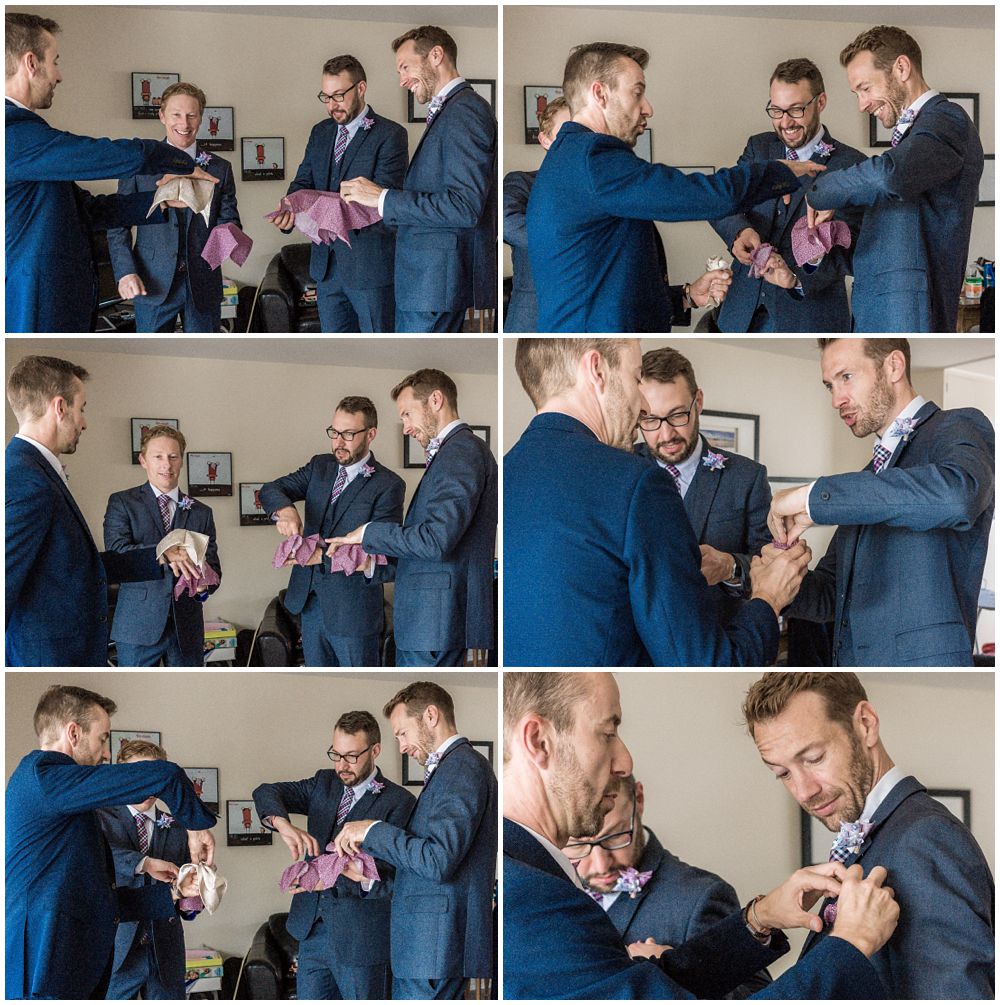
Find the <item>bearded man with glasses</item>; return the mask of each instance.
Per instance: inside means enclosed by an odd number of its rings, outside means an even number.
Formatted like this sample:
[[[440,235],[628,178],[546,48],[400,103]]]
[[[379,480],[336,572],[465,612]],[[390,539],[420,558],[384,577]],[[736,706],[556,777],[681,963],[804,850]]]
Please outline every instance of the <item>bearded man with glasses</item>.
[[[297,991],[300,1000],[331,999],[377,1000],[389,997],[390,912],[395,870],[390,864],[376,859],[380,880],[365,880],[354,865],[339,875],[333,888],[294,894],[286,928],[299,942]],[[261,824],[277,832],[290,850],[293,860],[321,855],[348,820],[377,819],[405,826],[416,800],[401,786],[385,779],[375,762],[380,752],[381,730],[375,717],[367,711],[346,712],[337,720],[327,755],[334,765],[302,781],[260,784],[252,793]],[[289,821],[293,812],[309,817],[305,831]]]
[[[314,456],[300,469],[262,486],[260,500],[283,537],[319,535],[326,539],[372,521],[402,523],[405,485],[400,477],[377,461],[370,447],[377,434],[378,417],[375,406],[368,397],[350,396],[340,400],[326,433],[331,441],[331,452]],[[380,666],[379,642],[383,627],[383,584],[394,579],[396,564],[376,565],[370,560],[363,574],[332,573],[329,561],[323,562],[325,545],[317,548],[306,566],[294,565],[283,605],[292,614],[301,614],[305,666]],[[294,503],[305,500],[305,525]]]
[[[829,253],[799,266],[792,251],[792,229],[807,213],[804,187],[789,195],[768,199],[743,212],[710,222],[735,257],[732,285],[718,315],[718,329],[727,332],[850,332],[850,311],[844,278],[852,269],[852,251],[860,229],[861,212],[855,209],[842,215],[851,232],[852,248],[834,246]],[[738,164],[766,163],[775,159],[808,160],[836,171],[866,160],[862,153],[834,138],[819,120],[827,102],[822,75],[812,60],[797,57],[778,64],[771,77],[768,101],[764,109],[774,130],[750,136]],[[764,243],[775,249],[761,278],[750,270],[752,253]]]
[[[729,624],[751,594],[750,568],[752,557],[773,540],[767,526],[771,496],[766,467],[740,454],[711,446],[699,430],[704,398],[696,380],[692,364],[674,348],[660,348],[643,354],[641,390],[649,408],[641,413],[637,424],[644,441],[635,447],[636,453],[651,460],[670,475],[682,498],[687,516],[699,545],[702,574],[711,588],[709,595],[723,625]]]
[[[653,831],[643,825],[644,795],[642,784],[632,774],[622,779],[614,808],[605,816],[601,834],[584,838],[574,836],[562,850],[573,865],[586,891],[606,913],[626,944],[651,942],[661,946],[679,946],[734,914],[741,906],[732,886],[715,874],[684,862],[664,848]],[[772,982],[767,969],[763,969],[725,996],[731,999],[744,999]]]

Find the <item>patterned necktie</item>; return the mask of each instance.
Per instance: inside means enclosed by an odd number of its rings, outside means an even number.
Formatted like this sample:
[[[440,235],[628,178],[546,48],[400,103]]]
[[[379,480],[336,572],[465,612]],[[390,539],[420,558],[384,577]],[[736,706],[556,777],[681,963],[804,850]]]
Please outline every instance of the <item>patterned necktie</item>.
[[[136,827],[140,855],[147,856],[149,849],[149,836],[147,826],[147,819],[144,814],[138,813],[133,815]],[[141,927],[140,944],[145,945],[151,941],[152,933],[151,922],[145,922]],[[160,497],[161,501],[165,496]]]
[[[429,125],[444,103],[445,99],[439,96],[434,96],[429,103],[426,119],[427,126]]]
[[[346,125],[340,125],[334,151],[335,161],[339,165],[348,144],[348,129]]]
[[[836,861],[845,864],[848,858],[858,853],[873,825],[869,822],[843,822],[838,835],[833,844],[829,856],[829,861]],[[822,917],[827,927],[833,926],[837,913],[837,901],[834,899],[823,908]]]
[[[424,778],[424,784],[426,785],[434,770],[440,761],[442,756],[440,752],[433,752],[428,755],[425,765]]]
[[[797,161],[800,159],[798,154],[796,150],[788,148],[786,147],[787,159]]]
[[[354,801],[354,789],[348,786],[344,791],[337,813],[336,820],[337,826],[340,826],[344,821],[349,813]]]
[[[436,437],[429,441],[425,454],[425,468],[429,466],[434,457],[440,448],[442,441]]]
[[[678,492],[681,492],[681,476],[679,470],[675,465],[666,465],[666,469],[673,478]]]
[[[906,131],[899,127],[906,126],[914,121],[916,114],[912,108],[907,108],[901,115],[892,131],[891,140],[891,145],[894,149],[899,143]]]
[[[170,505],[170,497],[164,493],[159,495],[157,499],[164,531],[169,531],[171,526]]]
[[[335,503],[338,498],[346,486],[347,482],[347,467],[341,466],[334,484],[331,495],[331,504]]]
[[[873,455],[873,471],[877,474],[885,467],[892,455],[890,451],[878,441],[874,446]]]

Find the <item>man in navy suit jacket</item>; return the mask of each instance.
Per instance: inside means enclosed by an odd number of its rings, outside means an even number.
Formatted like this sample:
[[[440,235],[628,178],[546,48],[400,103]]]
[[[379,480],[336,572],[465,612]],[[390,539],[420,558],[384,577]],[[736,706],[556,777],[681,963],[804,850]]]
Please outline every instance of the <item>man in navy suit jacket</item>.
[[[687,864],[663,848],[655,833],[643,824],[644,796],[642,784],[632,774],[623,779],[614,808],[605,816],[599,836],[572,837],[563,851],[573,864],[586,892],[602,907],[626,945],[651,940],[658,945],[680,946],[741,910],[734,887],[715,874]],[[743,1000],[772,983],[768,971],[764,968],[725,997]]]
[[[401,186],[385,186],[362,176],[341,184],[343,198],[377,208],[386,224],[397,229],[397,252],[395,266],[396,330],[402,332],[460,332],[467,308],[495,308],[497,279],[497,122],[492,108],[457,71],[457,45],[442,27],[423,26],[407,32],[392,42],[401,86],[411,91],[416,102],[429,105],[427,123]]]
[[[885,990],[867,958],[880,948],[895,928],[899,911],[881,868],[863,881],[860,868],[849,872],[836,863],[799,871],[766,896],[760,896],[696,938],[670,951],[653,944],[627,946],[604,911],[584,892],[578,874],[561,850],[572,832],[595,832],[618,799],[620,781],[632,771],[632,758],[617,733],[622,715],[616,683],[612,674],[507,673],[504,682],[504,997],[515,999],[631,999],[720,998],[789,950],[782,928],[820,926],[819,919],[807,911],[825,891],[840,893],[840,909],[832,937],[816,954],[752,997],[776,999],[885,998]],[[648,962],[629,955],[652,957]]]
[[[182,768],[166,760],[109,766],[110,717],[117,708],[112,700],[79,687],[55,685],[42,694],[33,720],[41,748],[26,755],[12,773],[5,791],[5,876],[6,918],[5,998],[103,999],[111,976],[116,927],[120,920],[152,920],[170,915],[152,889],[122,889],[116,886],[113,860],[95,809],[140,802],[152,795],[164,800],[176,820],[189,830],[189,860],[211,864],[215,842],[209,829],[216,819],[199,800]]]
[[[974,209],[984,164],[983,148],[976,128],[966,112],[940,92],[931,90],[923,79],[921,50],[914,39],[899,27],[880,26],[861,33],[840,55],[851,88],[858,96],[859,110],[874,115],[885,129],[892,129],[892,148],[879,156],[816,180],[806,195],[811,209],[825,211],[818,219],[849,207],[864,207],[862,227],[853,260],[854,282],[852,293],[853,332],[955,332]]]
[[[877,433],[872,462],[861,472],[826,476],[810,484],[775,494],[768,522],[777,541],[794,540],[812,524],[839,525],[825,556],[807,578],[787,614],[807,620],[834,623],[833,662],[841,666],[972,666],[979,598],[994,511],[995,437],[991,422],[977,409],[942,410],[916,394],[910,382],[910,346],[906,339],[825,339],[821,342],[823,382],[832,393],[831,403],[857,439]],[[770,544],[761,551],[765,563],[777,553]]]
[[[397,525],[402,521],[405,484],[401,478],[376,460],[370,449],[377,432],[378,418],[375,406],[367,397],[351,396],[340,400],[327,433],[332,439],[330,454],[316,455],[304,467],[262,486],[261,503],[276,522],[279,534],[331,537],[340,530],[373,520]],[[373,565],[371,579],[362,570],[348,576],[341,572],[331,572],[322,547],[315,552],[310,567],[294,565],[284,603],[289,611],[302,614],[303,647],[306,666],[380,666],[380,637],[384,627],[383,584],[394,579],[395,564]],[[302,500],[306,502],[304,527],[294,503]],[[379,554],[379,549],[368,550],[369,555]]]
[[[561,128],[535,179],[528,205],[527,222],[529,251],[539,304],[539,332],[669,332],[675,309],[657,254],[654,221],[707,220],[732,213],[797,189],[797,176],[820,169],[809,161],[741,165],[709,175],[687,175],[666,165],[645,163],[632,149],[654,111],[645,97],[646,50],[613,43],[594,43],[574,48],[566,65],[563,88],[574,118]],[[709,272],[685,290],[682,307],[704,306],[714,294],[721,300],[730,281],[727,273]]]
[[[53,33],[60,31],[55,21],[30,14],[6,13],[5,20],[7,51],[19,61],[16,73],[5,76],[6,332],[92,332],[97,304],[97,281],[91,249],[91,229],[161,223],[162,213],[145,218],[153,199],[150,192],[128,196],[94,196],[75,185],[75,181],[127,177],[140,172],[190,172],[195,163],[182,151],[166,149],[156,141],[95,139],[53,129],[34,111],[51,107],[54,90],[62,78],[56,62],[60,53]],[[195,176],[209,177],[196,170]]]
[[[993,999],[995,995],[995,887],[987,861],[971,832],[889,757],[880,737],[880,720],[856,674],[842,673],[769,674],[751,686],[744,703],[744,717],[761,757],[803,809],[820,820],[836,839],[830,854],[850,867],[857,863],[867,872],[880,865],[889,871],[903,922],[871,962],[894,999]],[[808,935],[801,957],[807,961],[827,943],[829,925]],[[819,912],[824,919],[831,913],[828,899]]]
[[[642,392],[651,412],[640,416],[639,427],[645,442],[635,447],[635,452],[654,461],[670,473],[680,493],[701,553],[701,568],[723,623],[728,624],[751,593],[750,565],[752,557],[772,540],[766,524],[771,497],[766,468],[745,456],[719,448],[714,450],[700,433],[700,419],[704,398],[690,362],[675,349],[663,348],[644,353],[642,364]]]
[[[164,144],[185,153],[202,164],[205,171],[219,181],[213,192],[208,221],[188,208],[175,208],[168,214],[169,226],[137,230],[134,247],[130,228],[115,228],[108,231],[108,248],[120,296],[134,300],[137,332],[174,332],[177,315],[181,315],[185,332],[219,332],[221,322],[222,268],[212,269],[201,255],[213,228],[230,222],[241,228],[233,170],[227,160],[207,151],[198,152],[196,139],[206,102],[205,92],[190,83],[178,82],[164,89],[158,117],[167,130]],[[156,190],[159,173],[143,173],[119,180],[119,195]]]
[[[104,546],[110,551],[123,554],[157,544],[164,535],[180,528],[206,535],[209,539],[205,562],[222,578],[212,508],[180,491],[178,483],[186,445],[182,432],[168,425],[156,425],[144,435],[140,448],[140,464],[150,477],[146,484],[110,496],[104,519]],[[159,666],[161,658],[166,666],[204,666],[204,600],[219,587],[213,585],[194,598],[185,593],[174,599],[174,578],[159,576],[149,581],[123,584],[119,590],[111,633],[116,645],[119,666]]]
[[[388,189],[402,187],[408,161],[407,136],[404,126],[377,114],[366,101],[367,80],[363,65],[352,55],[341,55],[327,61],[323,67],[320,97],[327,109],[329,117],[312,128],[302,162],[288,190],[289,194],[302,188],[339,193],[342,179],[361,175]],[[317,302],[323,332],[392,332],[395,328],[394,270],[396,234],[382,221],[350,233],[350,246],[342,242],[312,245],[309,273],[317,283]],[[273,222],[286,233],[291,231],[294,216],[286,211]]]
[[[147,581],[163,574],[152,546],[121,555],[110,551],[99,552],[85,519],[75,501],[59,456],[74,453],[86,425],[86,393],[83,383],[90,376],[84,368],[58,358],[31,356],[21,359],[8,376],[7,397],[20,429],[6,447],[5,516],[6,584],[5,594],[6,658],[7,666],[105,666],[108,657],[107,582]],[[174,574],[190,570],[186,553],[177,545],[164,553]]]
[[[537,301],[528,252],[526,217],[528,201],[537,171],[511,171],[503,178],[503,241],[511,247],[512,259],[512,291],[504,322],[504,332],[529,333],[537,331]],[[570,119],[570,113],[565,98],[560,95],[549,102],[538,117],[538,142],[544,151],[548,150],[562,125]]]
[[[366,552],[397,557],[394,599],[394,628],[397,666],[463,666],[468,649],[494,649],[493,565],[497,520],[497,464],[487,445],[458,416],[458,392],[454,381],[440,370],[422,369],[406,377],[390,391],[403,423],[404,436],[414,436],[426,453],[426,470],[410,502],[403,524],[373,521],[331,541],[332,548],[361,542]]]
[[[201,908],[195,877],[188,877],[195,892],[186,900],[174,899],[169,884],[177,878],[179,867],[189,862],[188,833],[173,818],[156,807],[156,797],[152,796],[140,802],[98,810],[98,818],[112,853],[116,883],[120,889],[146,890],[147,895],[155,898],[164,915],[147,924],[124,920],[117,927],[112,975],[107,994],[108,999],[125,1000],[135,998],[140,991],[143,999],[177,1000],[185,997],[185,944],[181,920],[193,920]],[[115,758],[119,764],[167,760],[166,751],[158,745],[142,740],[131,740],[122,745]],[[146,836],[146,851],[142,852],[138,831],[140,817]]]
[[[759,560],[751,564],[751,596],[724,629],[702,570],[702,556],[679,493],[667,472],[630,452],[635,425],[648,406],[640,390],[641,360],[638,340],[578,339],[519,339],[515,363],[518,375],[539,413],[505,458],[505,663],[518,666],[767,665],[777,657],[778,614],[797,591],[810,557],[807,549],[785,551],[779,576],[767,578]]]
[[[423,789],[409,819],[401,824],[363,820],[347,823],[335,840],[341,854],[363,849],[397,867],[391,925],[391,965],[393,976],[392,999],[462,999],[467,979],[491,976],[493,964],[492,906],[497,852],[497,780],[488,761],[456,730],[454,704],[448,692],[433,682],[421,681],[405,686],[382,708],[403,753],[416,759],[425,769]]]
[[[261,823],[279,833],[295,858],[322,855],[343,827],[360,818],[376,818],[397,826],[405,826],[416,800],[409,792],[385,778],[375,764],[381,750],[381,732],[375,717],[365,710],[343,713],[336,723],[328,755],[336,767],[300,781],[259,784],[252,794]],[[394,864],[377,859],[380,880],[372,885],[353,872],[339,876],[334,887],[317,892],[300,892],[293,897],[287,929],[300,943],[298,962],[298,999],[376,1000],[389,998],[390,916],[395,878]],[[309,816],[306,831],[291,823],[289,817],[293,812]]]
[[[710,222],[714,230],[723,238],[737,261],[733,273],[733,283],[719,312],[718,323],[720,331],[757,332],[844,332],[850,330],[850,312],[844,276],[851,271],[852,250],[836,246],[819,260],[798,267],[793,256],[791,234],[793,226],[807,214],[803,188],[792,195],[768,201],[731,216]],[[866,159],[860,152],[835,139],[819,120],[827,102],[822,74],[812,61],[802,58],[782,61],[772,73],[767,109],[774,131],[750,136],[738,164],[790,158],[813,161],[835,171]],[[776,249],[762,278],[750,274],[751,254],[764,242]],[[846,214],[853,245],[857,242],[861,212]]]

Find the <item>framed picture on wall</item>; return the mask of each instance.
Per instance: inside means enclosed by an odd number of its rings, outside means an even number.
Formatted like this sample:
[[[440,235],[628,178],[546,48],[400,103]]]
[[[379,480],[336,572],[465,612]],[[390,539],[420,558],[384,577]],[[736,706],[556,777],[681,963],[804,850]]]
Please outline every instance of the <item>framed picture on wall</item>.
[[[966,827],[971,829],[971,790],[967,789],[928,789],[926,793],[938,801],[958,819],[962,821]]]
[[[161,103],[162,92],[169,86],[180,81],[180,73],[144,71],[131,72],[131,102],[133,119],[157,119]]]
[[[119,750],[125,742],[133,740],[143,740],[157,745],[161,745],[161,731],[131,730],[112,730],[110,740],[110,755],[112,763],[116,763]]]
[[[774,476],[768,475],[768,481],[772,496],[781,490],[808,484],[816,479],[813,477]]]
[[[979,131],[979,93],[950,93],[943,96],[962,107],[972,120],[977,132]],[[875,115],[871,115],[869,119],[869,147],[891,147],[892,127],[885,128]]]
[[[703,410],[701,414],[701,431],[712,447],[731,451],[755,460],[759,460],[759,416],[753,414]]]
[[[711,174],[715,172],[716,168],[710,165],[699,165],[697,166],[677,166],[676,169],[686,175],[699,174]]]
[[[525,116],[525,143],[530,144],[538,144],[538,117],[545,109],[549,102],[563,93],[562,87],[557,85],[525,85],[524,90]]]
[[[484,425],[470,425],[471,431],[478,437],[484,441],[488,448],[491,446],[491,427]]]
[[[985,154],[984,169],[980,180],[978,196],[976,206],[995,206],[995,154]]]
[[[493,752],[494,746],[493,741],[480,741],[470,740],[470,745],[487,759],[491,766],[493,765]]]
[[[496,80],[466,78],[467,83],[490,104],[492,110],[496,115]],[[411,90],[407,95],[407,121],[411,123],[425,123],[430,103],[417,102]]]
[[[239,499],[240,509],[239,520],[240,526],[268,526],[273,523],[264,508],[260,498],[260,491],[264,483],[255,482],[251,483],[239,483]]]
[[[636,155],[648,162],[652,164],[652,130],[647,128],[638,137],[634,149]]]
[[[272,845],[272,832],[263,826],[257,814],[254,802],[250,800],[226,800],[227,810],[227,846]]]
[[[421,469],[425,467],[426,452],[419,442],[414,436],[403,435],[403,468]]]
[[[242,181],[284,180],[285,176],[284,137],[242,137],[241,142],[242,160]]]
[[[148,430],[157,425],[167,425],[175,429],[179,429],[179,420],[166,418],[131,418],[131,444],[132,464],[138,465],[142,438]]]
[[[228,452],[189,452],[187,456],[188,494],[192,496],[231,496],[233,483],[232,474],[232,454]]]
[[[407,754],[402,754],[402,782],[403,786],[418,787],[423,787],[423,779],[424,767],[414,758]]]
[[[230,106],[206,106],[203,113],[202,123],[197,135],[198,144],[202,149],[220,151],[233,151],[235,147],[234,108]]]
[[[218,814],[220,810],[219,791],[219,768],[184,767],[184,771],[192,783],[198,796],[211,812]]]

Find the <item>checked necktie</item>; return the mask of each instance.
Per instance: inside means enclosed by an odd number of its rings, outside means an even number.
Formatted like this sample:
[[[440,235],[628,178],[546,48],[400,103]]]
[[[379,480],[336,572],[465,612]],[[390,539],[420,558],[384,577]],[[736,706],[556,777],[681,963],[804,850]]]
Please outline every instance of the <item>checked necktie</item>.
[[[440,752],[433,752],[428,755],[425,765],[424,778],[423,780],[425,785],[426,785],[434,770],[440,761],[442,756]]]
[[[429,103],[426,119],[426,123],[428,126],[444,104],[445,99],[439,96],[434,96]]]
[[[840,830],[831,848],[828,861],[836,861],[842,864],[846,863],[847,859],[858,853],[873,825],[867,822],[841,822]],[[828,927],[833,925],[837,914],[837,902],[834,900],[822,910],[822,918]]]
[[[337,813],[336,820],[337,826],[340,826],[344,821],[349,813],[354,801],[354,789],[350,787],[345,788]]]
[[[334,484],[331,495],[331,504],[335,503],[339,496],[343,491],[347,483],[347,467],[341,466]]]
[[[874,473],[878,474],[883,469],[890,459],[892,455],[890,451],[880,443],[875,443],[873,453],[873,461],[872,461]]]
[[[170,529],[171,524],[170,507],[170,497],[164,493],[159,495],[157,500],[164,530],[167,533]]]
[[[149,835],[147,827],[147,817],[142,813],[133,814],[136,828],[140,855],[145,856],[149,854]],[[145,922],[141,927],[140,944],[145,945],[152,940],[152,931],[151,922]],[[159,497],[161,502],[167,498],[164,494]]]
[[[916,114],[910,107],[901,114],[899,119],[891,134],[891,145],[893,148],[897,147],[905,132],[900,126],[906,126],[914,121]]]
[[[678,492],[681,490],[681,476],[679,470],[675,465],[666,464],[666,469],[673,478]]]
[[[786,147],[787,159],[791,160],[796,161],[800,159],[798,154],[796,150],[788,148]]]
[[[339,164],[348,145],[349,137],[348,129],[346,125],[340,125],[334,151],[335,162]]]
[[[430,440],[426,449],[425,456],[425,468],[429,466],[434,457],[440,448],[442,441],[436,437]]]

